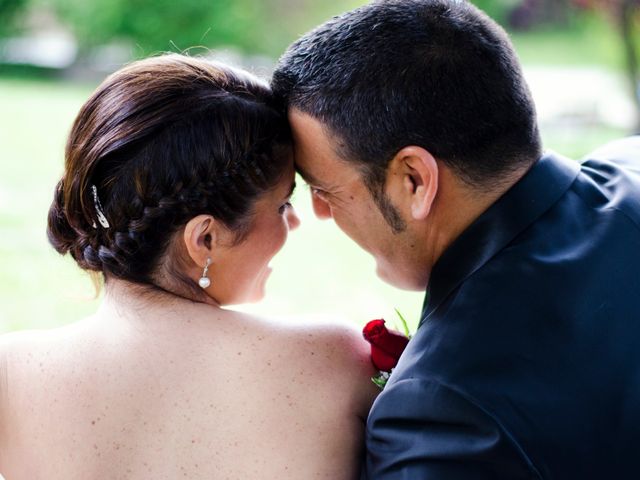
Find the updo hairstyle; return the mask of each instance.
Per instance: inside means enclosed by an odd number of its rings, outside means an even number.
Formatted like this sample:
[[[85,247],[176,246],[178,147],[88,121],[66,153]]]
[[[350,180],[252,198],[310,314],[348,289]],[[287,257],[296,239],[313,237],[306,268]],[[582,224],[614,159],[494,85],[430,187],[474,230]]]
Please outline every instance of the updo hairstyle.
[[[195,282],[181,274],[171,246],[176,233],[192,218],[201,214],[209,214],[235,233],[236,242],[241,242],[251,228],[253,207],[258,198],[276,185],[290,162],[290,134],[285,117],[276,109],[269,86],[249,74],[201,59],[171,54],[135,62],[108,77],[82,107],[74,123],[66,146],[64,175],[57,185],[54,200],[49,211],[47,232],[50,243],[61,255],[69,252],[82,269],[103,273],[107,283],[110,277],[157,286],[160,278],[173,277],[194,292],[198,290]],[[100,221],[98,210],[103,211],[108,227]],[[98,209],[92,191],[94,185],[99,199]]]

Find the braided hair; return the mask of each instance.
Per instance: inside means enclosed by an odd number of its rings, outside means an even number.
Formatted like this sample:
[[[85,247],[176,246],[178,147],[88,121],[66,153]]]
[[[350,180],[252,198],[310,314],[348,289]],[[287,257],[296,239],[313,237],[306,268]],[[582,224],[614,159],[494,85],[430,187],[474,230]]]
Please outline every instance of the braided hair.
[[[47,232],[50,243],[61,254],[69,253],[83,269],[138,283],[155,285],[158,268],[166,262],[174,234],[192,218],[201,214],[210,214],[235,233],[239,243],[250,230],[253,205],[261,195],[277,184],[289,162],[290,135],[286,119],[275,107],[269,87],[249,74],[201,59],[171,54],[134,62],[108,77],[82,107],[74,123],[66,146],[64,175],[56,186],[54,199],[49,211]],[[94,186],[100,198],[99,208],[108,222],[108,228],[97,222],[97,207],[92,192]],[[194,283],[183,276],[182,281]]]

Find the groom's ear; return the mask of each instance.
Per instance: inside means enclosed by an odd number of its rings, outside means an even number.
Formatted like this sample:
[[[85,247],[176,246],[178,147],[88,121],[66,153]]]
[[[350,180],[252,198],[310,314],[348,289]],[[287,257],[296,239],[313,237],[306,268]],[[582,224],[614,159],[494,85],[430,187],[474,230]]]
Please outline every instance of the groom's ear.
[[[216,243],[217,237],[217,230],[219,226],[214,218],[209,215],[199,215],[189,220],[185,227],[183,235],[183,240],[188,254],[194,263],[200,267],[206,264],[208,258],[212,258],[213,247]]]
[[[409,146],[400,150],[391,161],[388,171],[395,184],[395,195],[401,195],[400,200],[410,212],[411,217],[415,220],[423,220],[429,215],[438,189],[438,179],[439,171],[436,159],[426,149],[416,146]]]

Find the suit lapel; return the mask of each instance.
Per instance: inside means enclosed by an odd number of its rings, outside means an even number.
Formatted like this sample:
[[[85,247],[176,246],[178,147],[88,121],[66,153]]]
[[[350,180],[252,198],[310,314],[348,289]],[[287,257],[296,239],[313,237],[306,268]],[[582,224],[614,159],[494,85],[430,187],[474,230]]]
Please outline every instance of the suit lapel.
[[[570,187],[580,171],[580,165],[576,162],[553,153],[549,153],[539,159],[524,177],[520,180],[464,231],[444,253],[433,268],[425,298],[420,326],[429,319],[456,288],[504,248],[518,235],[554,205]]]

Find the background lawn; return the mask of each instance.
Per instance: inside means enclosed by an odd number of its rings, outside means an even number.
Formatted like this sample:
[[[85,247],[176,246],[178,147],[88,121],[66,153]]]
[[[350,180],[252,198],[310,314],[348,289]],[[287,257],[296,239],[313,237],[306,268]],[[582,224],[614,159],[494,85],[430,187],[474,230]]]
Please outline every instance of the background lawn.
[[[0,265],[0,332],[29,328],[45,328],[69,323],[94,311],[98,305],[90,279],[68,258],[62,258],[48,245],[45,234],[46,217],[54,187],[62,172],[65,136],[77,111],[96,84],[72,84],[63,82],[0,78]],[[395,322],[394,306],[399,308],[413,326],[418,322],[423,293],[400,292],[382,283],[375,277],[373,260],[339,232],[333,223],[316,221],[311,211],[308,190],[300,179],[299,187],[293,201],[302,219],[302,227],[291,234],[287,246],[273,261],[274,272],[268,285],[267,299],[259,304],[240,308],[299,320],[302,315],[318,313],[336,318],[341,317],[360,325],[371,318],[384,317]],[[608,24],[599,22],[593,25],[578,26],[571,31],[546,31],[514,36],[514,43],[527,66],[547,65],[553,67],[593,66],[619,72],[622,64],[617,37]],[[543,137],[547,146],[576,159],[608,140],[624,135],[625,130],[594,124],[579,125],[543,124]]]
[[[62,173],[64,141],[75,114],[94,86],[72,85],[32,81],[0,80],[0,97],[3,103],[0,118],[0,291],[0,331],[49,327],[74,321],[94,311],[97,305],[89,277],[78,269],[70,258],[62,258],[48,245],[45,233],[47,213],[55,185]],[[360,323],[374,317],[394,318],[393,307],[398,307],[410,318],[418,318],[422,294],[395,291],[375,278],[373,261],[336,230],[332,223],[316,221],[311,212],[308,191],[302,180],[298,178],[299,188],[294,197],[294,202],[302,218],[303,227],[291,234],[287,246],[273,261],[274,272],[268,286],[268,299],[256,306],[248,306],[249,310],[287,316],[302,313],[322,312],[336,317],[343,316]]]

